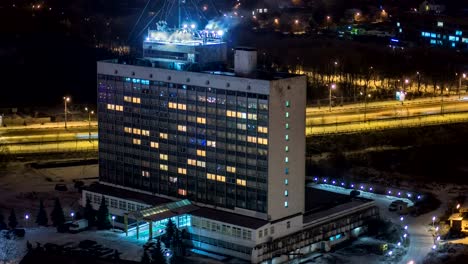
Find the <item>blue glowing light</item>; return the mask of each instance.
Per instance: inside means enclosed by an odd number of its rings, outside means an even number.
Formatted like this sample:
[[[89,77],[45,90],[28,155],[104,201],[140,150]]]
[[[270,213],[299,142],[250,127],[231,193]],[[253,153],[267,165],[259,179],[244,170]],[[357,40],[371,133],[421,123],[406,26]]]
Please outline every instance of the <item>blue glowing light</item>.
[[[400,41],[397,39],[392,38],[390,41],[393,42],[397,43]]]

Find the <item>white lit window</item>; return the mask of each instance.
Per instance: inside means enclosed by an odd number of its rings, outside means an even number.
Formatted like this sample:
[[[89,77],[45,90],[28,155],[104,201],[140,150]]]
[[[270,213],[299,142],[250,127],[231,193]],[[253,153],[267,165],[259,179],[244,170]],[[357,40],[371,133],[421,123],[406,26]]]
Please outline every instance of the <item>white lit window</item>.
[[[257,120],[257,114],[253,114],[249,113],[248,115],[248,119],[251,120]]]
[[[178,178],[176,177],[174,177],[170,176],[169,178],[169,182],[173,183],[177,183]]]
[[[179,130],[177,131],[186,132],[187,129],[186,126],[182,125],[178,125],[177,129]]]
[[[207,144],[207,146],[210,147],[216,147],[216,141],[209,141],[208,139]]]
[[[168,160],[168,155],[166,154],[160,154],[160,159],[163,160]]]
[[[289,158],[287,157],[285,157],[285,163],[288,163],[289,162]]]
[[[187,172],[186,168],[178,168],[178,173],[180,174],[184,174],[185,176]]]
[[[148,178],[150,175],[149,171],[142,171],[142,176]]]
[[[161,170],[168,171],[168,165],[162,164],[160,164],[160,168]]]
[[[237,128],[242,130],[246,130],[247,128],[246,124],[238,123],[237,124]]]
[[[150,136],[150,131],[148,130],[141,130],[142,135],[145,136]]]
[[[288,141],[289,139],[289,135],[285,135],[285,140]]]
[[[286,112],[285,115],[286,118],[289,118],[290,116],[289,112]]]
[[[284,182],[285,185],[288,185],[288,179],[285,179]]]
[[[159,148],[159,143],[157,142],[152,142],[154,141],[150,142],[151,149],[152,148]]]
[[[285,106],[288,107],[290,107],[290,101],[289,100],[285,102]]]
[[[285,146],[285,152],[288,152],[289,150],[289,146]]]
[[[245,118],[247,118],[247,114],[242,112],[237,112],[237,118],[247,119]]]
[[[284,196],[286,196],[287,198],[288,194],[288,190],[285,190],[284,192]]]
[[[206,162],[202,161],[196,161],[197,165],[197,166],[202,167],[206,167]]]
[[[166,133],[160,133],[160,138],[164,139],[168,139],[168,134]]]
[[[288,208],[288,201],[285,201],[284,203],[284,207],[287,208]]]
[[[289,123],[286,123],[285,125],[285,129],[289,129]]]

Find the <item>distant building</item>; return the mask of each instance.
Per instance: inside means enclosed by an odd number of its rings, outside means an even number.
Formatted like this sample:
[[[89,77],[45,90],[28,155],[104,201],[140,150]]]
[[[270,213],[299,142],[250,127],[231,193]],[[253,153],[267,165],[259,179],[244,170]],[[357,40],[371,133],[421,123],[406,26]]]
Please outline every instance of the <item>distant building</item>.
[[[419,7],[419,12],[422,13],[428,13],[439,14],[444,12],[445,10],[445,5],[439,4],[432,0],[425,0],[424,3],[423,1]]]
[[[454,49],[455,50],[468,51],[468,25],[458,23],[442,17],[441,18],[432,20],[430,23],[421,30],[419,38],[423,44],[438,47]]]
[[[284,262],[292,252],[308,253],[318,249],[328,250],[334,245],[364,232],[367,220],[378,217],[378,210],[371,200],[353,199],[333,196],[333,203],[325,206],[317,206],[328,200],[324,193],[305,188],[305,143],[306,77],[282,73],[257,71],[257,50],[249,48],[238,48],[235,52],[234,71],[223,70],[226,59],[226,45],[220,38],[222,32],[195,31],[188,26],[176,32],[150,32],[143,45],[144,59],[99,61],[97,67],[99,135],[99,183],[83,191],[82,202],[89,200],[96,209],[103,198],[109,206],[110,211],[115,217],[116,225],[123,228],[129,236],[135,235],[139,239],[151,239],[161,234],[169,218],[189,232],[194,247],[259,263],[273,259]]]

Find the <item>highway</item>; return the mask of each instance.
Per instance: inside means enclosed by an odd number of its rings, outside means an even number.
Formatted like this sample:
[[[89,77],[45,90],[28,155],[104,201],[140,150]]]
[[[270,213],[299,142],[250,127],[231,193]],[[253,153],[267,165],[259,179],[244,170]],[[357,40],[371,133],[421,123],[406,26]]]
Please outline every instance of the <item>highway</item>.
[[[363,105],[363,103],[344,106],[346,107],[333,107],[330,112],[328,107],[315,108],[309,107],[306,114],[307,121],[306,122],[308,126],[318,126],[334,124],[358,122],[377,120],[381,120],[401,118],[407,118],[434,115],[468,112],[468,98],[455,99],[452,97],[447,97],[443,103],[440,99],[425,100],[406,102],[403,104],[396,101],[391,101],[387,103]]]

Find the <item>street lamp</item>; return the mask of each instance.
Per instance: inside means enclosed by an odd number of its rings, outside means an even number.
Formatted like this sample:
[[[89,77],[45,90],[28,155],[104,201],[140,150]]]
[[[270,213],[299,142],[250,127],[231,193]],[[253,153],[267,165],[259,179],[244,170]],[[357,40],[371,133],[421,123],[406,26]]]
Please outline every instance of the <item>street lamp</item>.
[[[435,222],[436,218],[434,215],[432,218],[433,228],[435,228]]]
[[[113,228],[112,228],[114,232],[115,230],[115,216],[114,215],[110,218],[112,218],[112,224]]]
[[[26,226],[28,226],[29,214],[25,214]]]
[[[65,96],[64,98],[63,96],[64,104],[64,109],[65,125],[65,129],[67,129],[67,103],[70,102],[71,98],[69,96]]]
[[[331,84],[329,88],[329,111],[331,111],[332,105],[331,96],[332,98],[332,89],[336,89],[336,84]]]
[[[71,212],[70,215],[72,217],[72,221],[74,221],[74,219],[75,213],[73,212]]]
[[[460,93],[462,82],[462,78],[465,79],[466,79],[467,76],[466,73],[463,73],[459,75],[459,80],[458,91],[457,91],[459,95],[459,100],[461,96]]]
[[[91,141],[91,115],[95,114],[93,113],[95,112],[89,109],[87,108],[89,107],[85,107],[85,110],[88,114],[88,120],[89,136],[89,141]]]

